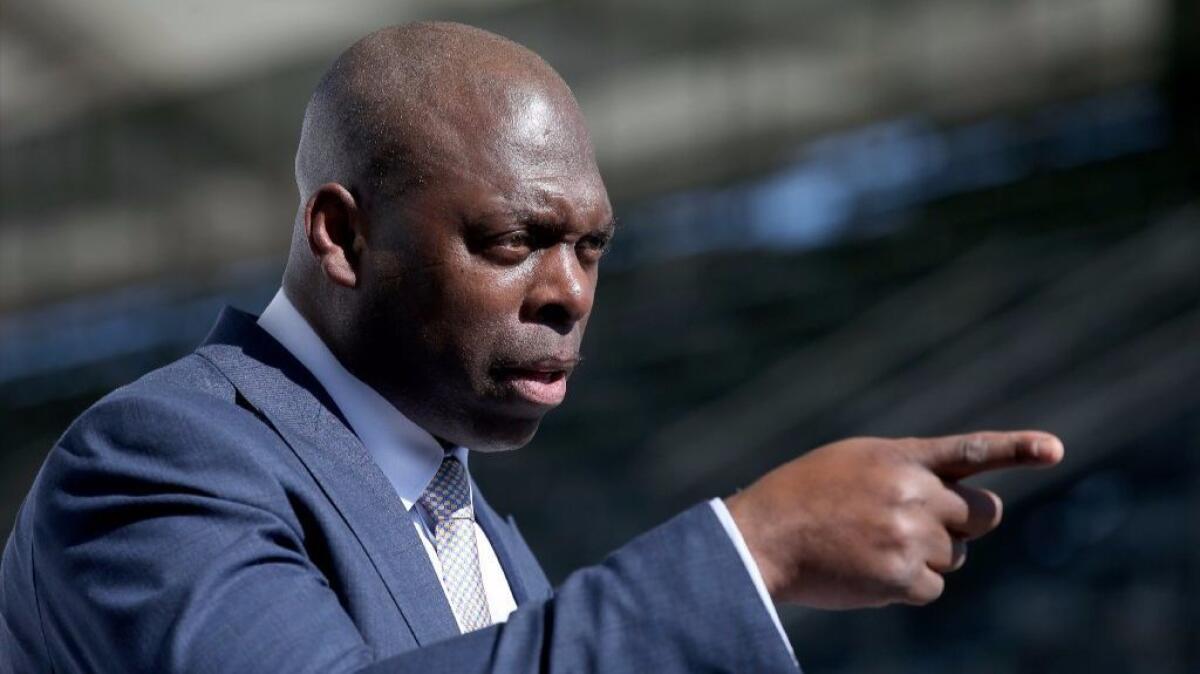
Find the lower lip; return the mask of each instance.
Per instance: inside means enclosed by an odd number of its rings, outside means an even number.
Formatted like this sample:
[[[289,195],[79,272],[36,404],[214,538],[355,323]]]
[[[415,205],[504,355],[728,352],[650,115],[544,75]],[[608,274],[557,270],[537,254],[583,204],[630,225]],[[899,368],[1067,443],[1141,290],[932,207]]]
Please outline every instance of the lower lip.
[[[555,377],[550,379],[543,377],[518,373],[513,373],[504,378],[519,396],[530,402],[540,405],[555,406],[561,403],[565,398],[567,387],[567,379],[564,373],[558,373]]]

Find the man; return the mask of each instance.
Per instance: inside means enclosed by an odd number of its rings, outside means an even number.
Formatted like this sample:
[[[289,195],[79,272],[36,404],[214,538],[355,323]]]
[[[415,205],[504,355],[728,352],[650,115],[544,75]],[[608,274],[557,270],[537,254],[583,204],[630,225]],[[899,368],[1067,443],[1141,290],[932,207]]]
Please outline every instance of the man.
[[[320,82],[307,109],[296,161],[300,206],[282,289],[259,318],[228,309],[198,351],[111,394],[82,415],[54,447],[21,509],[0,570],[0,658],[15,671],[346,672],[370,667],[395,672],[796,671],[771,601],[832,608],[930,602],[942,592],[943,575],[964,563],[964,541],[993,529],[1001,511],[996,495],[955,482],[980,470],[1016,465],[1051,465],[1063,454],[1057,438],[1040,432],[990,433],[926,440],[851,439],[810,452],[727,499],[698,504],[552,589],[513,524],[496,515],[468,476],[469,453],[519,448],[532,438],[543,415],[563,400],[591,308],[600,259],[613,232],[612,213],[580,112],[567,86],[541,59],[518,45],[475,28],[437,23],[382,29],[343,53]]]

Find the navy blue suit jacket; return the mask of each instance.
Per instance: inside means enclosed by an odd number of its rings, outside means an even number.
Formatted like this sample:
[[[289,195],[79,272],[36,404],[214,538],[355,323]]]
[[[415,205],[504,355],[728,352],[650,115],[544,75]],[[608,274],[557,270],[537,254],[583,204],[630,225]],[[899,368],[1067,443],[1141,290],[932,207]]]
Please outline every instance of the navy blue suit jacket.
[[[0,672],[351,672],[373,667],[382,672],[757,672],[796,671],[730,540],[707,504],[700,504],[619,549],[599,565],[579,570],[554,591],[511,520],[502,518],[477,494],[476,514],[499,556],[519,607],[506,623],[461,636],[434,571],[398,497],[318,383],[248,315],[227,309],[207,340],[197,351],[110,394],[83,414],[52,449],[19,513],[0,566]]]

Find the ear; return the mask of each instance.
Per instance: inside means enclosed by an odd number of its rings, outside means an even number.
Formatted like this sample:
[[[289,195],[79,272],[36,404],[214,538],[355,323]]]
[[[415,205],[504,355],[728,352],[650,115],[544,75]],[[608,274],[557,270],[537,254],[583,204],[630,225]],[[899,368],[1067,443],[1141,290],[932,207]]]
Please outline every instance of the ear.
[[[362,243],[362,214],[353,195],[341,184],[330,182],[317,188],[306,203],[304,216],[306,237],[311,251],[318,260],[326,278],[338,285],[349,288],[357,287],[359,254]]]

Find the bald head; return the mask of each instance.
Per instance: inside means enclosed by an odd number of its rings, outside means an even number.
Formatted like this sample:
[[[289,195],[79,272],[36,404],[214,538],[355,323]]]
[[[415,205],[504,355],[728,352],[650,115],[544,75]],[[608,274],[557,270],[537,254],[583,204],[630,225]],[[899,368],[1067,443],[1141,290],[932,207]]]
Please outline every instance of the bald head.
[[[288,296],[345,367],[376,390],[413,421],[444,442],[479,450],[519,447],[531,438],[542,416],[561,401],[584,334],[598,276],[599,261],[613,228],[612,212],[580,111],[567,85],[541,58],[517,44],[484,31],[456,24],[422,23],[383,29],[364,38],[340,56],[320,82],[307,108],[295,168],[301,203],[283,285]]]
[[[301,138],[295,161],[296,180],[302,201],[323,184],[335,181],[354,191],[394,196],[425,182],[434,166],[452,163],[475,151],[480,140],[511,141],[496,134],[479,134],[480,125],[498,127],[520,124],[520,117],[529,115],[531,98],[563,119],[555,131],[582,137],[562,140],[583,141],[575,150],[585,150],[589,161],[591,149],[578,109],[567,85],[539,56],[515,42],[480,29],[455,23],[429,22],[390,27],[369,34],[344,52],[321,79],[306,109]]]

